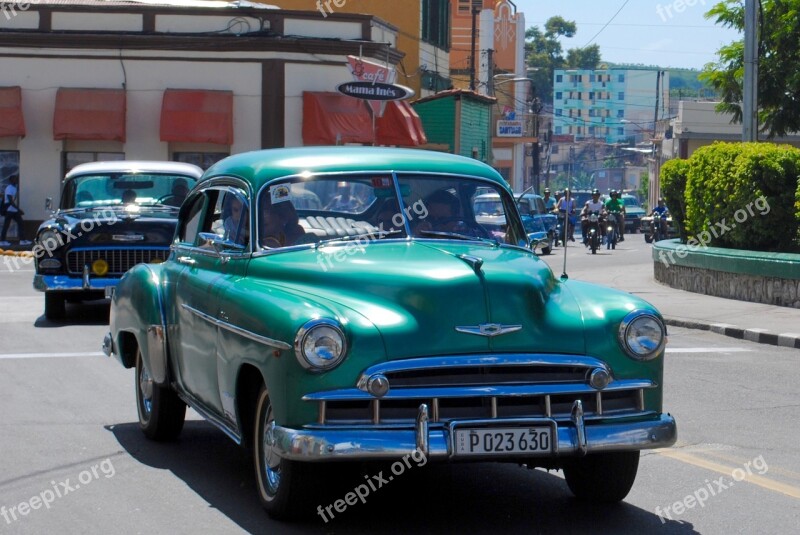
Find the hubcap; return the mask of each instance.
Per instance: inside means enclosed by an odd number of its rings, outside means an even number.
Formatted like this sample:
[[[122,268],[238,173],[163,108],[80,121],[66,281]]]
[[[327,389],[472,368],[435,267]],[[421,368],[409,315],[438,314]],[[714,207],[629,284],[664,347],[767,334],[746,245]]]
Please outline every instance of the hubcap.
[[[263,425],[263,438],[262,442],[263,460],[263,467],[266,478],[266,483],[270,494],[276,494],[280,483],[280,479],[281,475],[280,470],[280,458],[277,454],[275,448],[274,425],[271,405],[268,409]]]
[[[141,405],[145,415],[149,417],[152,410],[153,380],[143,365],[139,365],[141,366],[139,377],[139,388],[141,399]]]

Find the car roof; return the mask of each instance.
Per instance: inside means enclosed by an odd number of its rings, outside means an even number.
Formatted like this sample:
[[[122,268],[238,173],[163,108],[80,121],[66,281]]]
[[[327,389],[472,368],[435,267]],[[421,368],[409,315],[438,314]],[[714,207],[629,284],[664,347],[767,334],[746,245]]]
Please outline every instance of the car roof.
[[[468,175],[480,177],[497,183],[508,189],[507,184],[500,174],[491,167],[475,159],[440,152],[414,149],[356,146],[338,146],[334,147],[304,147],[260,150],[230,156],[216,163],[205,172],[204,180],[219,176],[234,176],[249,181],[254,190],[273,180],[294,175],[357,172],[421,172]]]
[[[198,179],[202,176],[203,170],[199,167],[195,165],[181,162],[163,161],[125,160],[118,161],[104,161],[90,162],[78,165],[71,169],[65,177],[65,180],[80,175],[99,173],[166,173],[183,174]]]

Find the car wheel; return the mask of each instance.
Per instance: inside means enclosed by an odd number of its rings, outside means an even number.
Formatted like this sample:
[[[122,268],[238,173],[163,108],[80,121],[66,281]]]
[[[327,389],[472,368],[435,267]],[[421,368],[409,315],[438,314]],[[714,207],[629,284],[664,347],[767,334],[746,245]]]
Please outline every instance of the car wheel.
[[[608,503],[618,502],[624,499],[632,487],[637,474],[640,454],[637,450],[633,452],[617,452],[590,454],[582,458],[570,460],[563,468],[565,479],[570,490],[578,499],[595,502]]]
[[[136,395],[140,429],[150,439],[158,441],[174,440],[179,435],[184,424],[186,406],[173,390],[168,387],[157,385],[144,367],[142,359],[141,349],[137,349],[136,366]]]
[[[552,248],[550,247],[543,247],[542,249],[542,253],[545,255],[550,255],[552,251]]]
[[[45,317],[49,320],[60,320],[64,318],[65,314],[65,297],[61,294],[53,292],[45,292],[45,307],[44,311]]]
[[[645,240],[648,244],[653,242],[653,236],[649,234],[645,234],[644,237]]]
[[[307,492],[307,484],[310,480],[307,474],[307,466],[302,463],[286,460],[278,456],[274,444],[274,437],[272,427],[274,420],[273,408],[266,388],[262,386],[257,398],[253,453],[259,498],[262,506],[273,519],[287,519],[296,517],[300,511],[300,507]]]

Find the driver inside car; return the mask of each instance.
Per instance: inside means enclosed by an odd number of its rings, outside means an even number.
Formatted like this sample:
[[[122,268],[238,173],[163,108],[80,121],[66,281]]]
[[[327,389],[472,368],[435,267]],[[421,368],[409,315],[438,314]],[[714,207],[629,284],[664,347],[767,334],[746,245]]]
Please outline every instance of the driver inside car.
[[[448,232],[455,233],[463,232],[466,228],[463,222],[459,217],[460,205],[458,198],[446,190],[438,190],[426,198],[424,203],[428,210],[428,215],[425,219],[421,221],[417,228],[420,231]]]
[[[305,231],[299,223],[299,217],[291,200],[282,200],[273,204],[270,193],[266,193],[262,196],[260,226],[260,241],[262,247],[273,248],[295,245],[305,237]]]

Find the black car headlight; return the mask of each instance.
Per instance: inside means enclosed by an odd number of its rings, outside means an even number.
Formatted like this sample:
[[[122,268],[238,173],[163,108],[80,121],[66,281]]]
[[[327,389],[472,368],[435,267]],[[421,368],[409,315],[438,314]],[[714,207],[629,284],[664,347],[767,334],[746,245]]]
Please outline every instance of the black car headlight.
[[[624,350],[631,358],[644,361],[653,359],[661,353],[666,343],[666,329],[662,321],[655,315],[647,311],[635,310],[626,315],[619,327],[618,335],[620,344]]]
[[[347,350],[346,338],[342,329],[335,321],[324,319],[316,319],[308,322],[300,328],[296,336],[294,345],[295,353],[299,363],[306,369],[313,372],[323,372],[334,368],[343,360]]]

